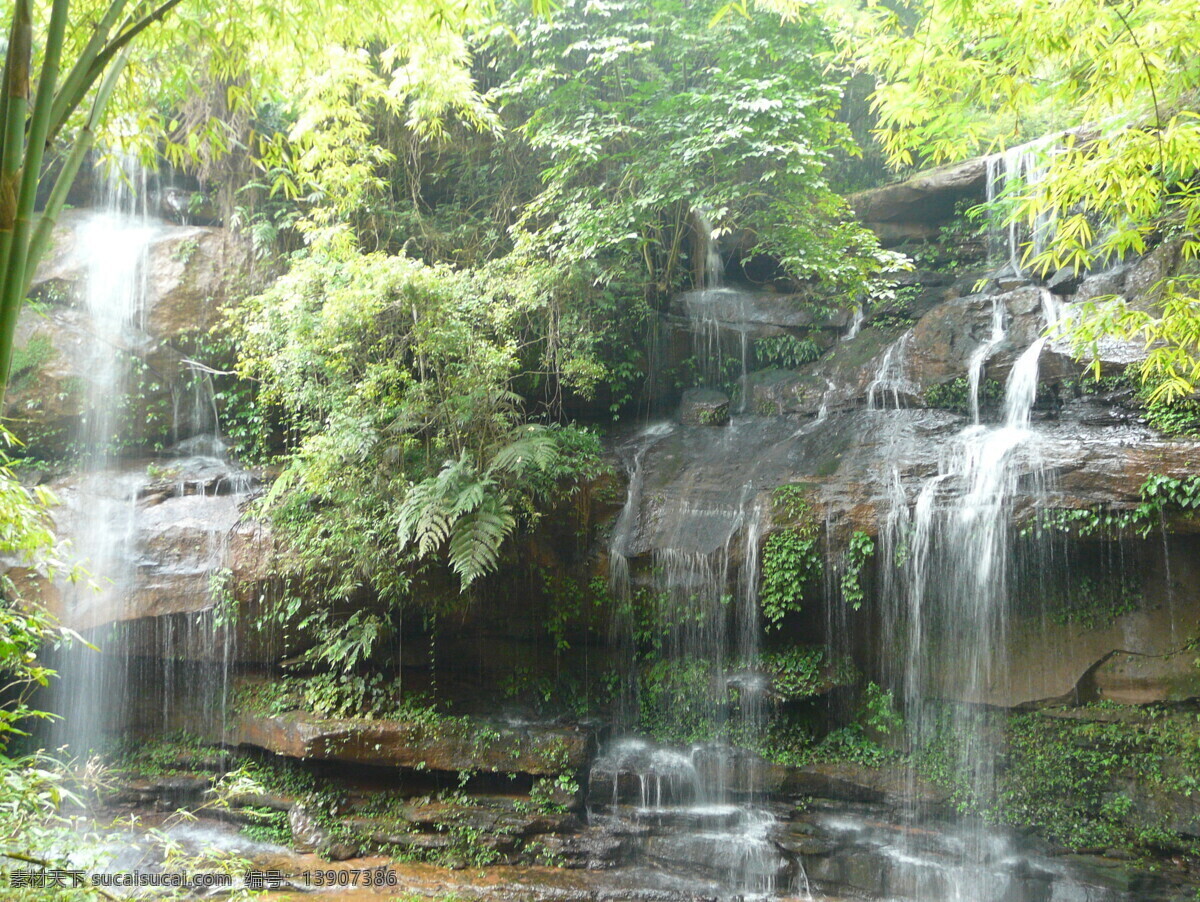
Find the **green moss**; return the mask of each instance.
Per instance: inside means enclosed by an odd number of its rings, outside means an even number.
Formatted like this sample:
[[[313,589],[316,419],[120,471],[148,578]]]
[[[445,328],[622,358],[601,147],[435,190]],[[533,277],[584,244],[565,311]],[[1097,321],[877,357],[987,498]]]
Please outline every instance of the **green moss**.
[[[36,334],[23,346],[13,348],[9,385],[11,389],[18,389],[23,385],[33,381],[40,370],[56,353],[48,336]]]

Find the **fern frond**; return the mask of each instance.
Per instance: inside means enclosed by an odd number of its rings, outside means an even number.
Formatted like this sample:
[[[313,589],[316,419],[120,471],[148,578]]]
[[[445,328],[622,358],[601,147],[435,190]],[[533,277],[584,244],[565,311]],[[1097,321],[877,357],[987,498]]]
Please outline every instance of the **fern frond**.
[[[449,553],[451,568],[459,576],[463,592],[477,579],[497,567],[502,544],[517,523],[507,505],[489,497],[489,502],[482,508],[459,519],[455,526],[450,540]]]
[[[523,430],[521,437],[498,450],[493,456],[488,467],[489,472],[504,472],[518,475],[530,469],[545,470],[554,465],[558,459],[557,443],[552,432],[540,426],[530,426]]]
[[[481,506],[487,496],[487,490],[492,484],[490,480],[484,479],[479,479],[466,483],[458,493],[454,500],[452,511],[454,515],[459,516],[472,512]]]

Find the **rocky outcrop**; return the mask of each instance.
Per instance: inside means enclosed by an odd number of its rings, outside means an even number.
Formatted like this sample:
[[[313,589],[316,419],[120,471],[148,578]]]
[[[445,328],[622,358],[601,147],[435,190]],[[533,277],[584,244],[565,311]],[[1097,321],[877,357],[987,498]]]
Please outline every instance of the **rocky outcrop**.
[[[1200,698],[1200,670],[1197,666],[1197,651],[1189,649],[1159,654],[1121,650],[1112,652],[1089,670],[1081,681],[1078,690],[1080,697],[1089,700],[1114,702],[1120,704],[1178,703]],[[1156,635],[1161,639],[1165,635],[1160,632]]]
[[[50,485],[61,504],[52,511],[56,532],[67,543],[71,563],[83,569],[81,578],[72,582],[63,571],[52,582],[18,569],[9,573],[39,595],[63,625],[84,632],[115,622],[144,622],[126,637],[129,651],[137,652],[143,644],[160,654],[158,628],[145,621],[206,611],[218,603],[212,581],[214,573],[227,568],[249,576],[263,566],[246,552],[262,553],[259,546],[231,539],[251,528],[242,522],[242,505],[256,483],[251,475],[212,457],[190,458],[131,461],[117,469],[62,478]],[[190,637],[195,647],[177,647],[173,653],[184,657],[222,657],[223,645],[209,628]]]
[[[234,716],[225,727],[220,740],[227,745],[254,746],[286,757],[450,772],[475,771],[553,776],[579,770],[588,762],[595,740],[589,732],[576,727],[531,726],[519,728],[456,720],[433,724],[390,720],[322,719],[298,712],[269,716],[244,712]]]
[[[976,204],[983,200],[987,177],[988,158],[977,158],[963,162],[923,172],[904,181],[861,192],[848,197],[847,201],[859,220],[875,232],[885,246],[906,240],[935,238],[939,226],[954,217],[956,204],[964,200]]]
[[[680,422],[685,425],[714,426],[723,426],[729,423],[729,398],[724,393],[709,389],[690,389],[685,392],[681,403]]]
[[[848,196],[848,202],[861,221],[871,222],[928,221],[953,215],[955,202],[960,198],[980,193],[986,183],[988,158],[982,157],[921,172],[906,180]]]

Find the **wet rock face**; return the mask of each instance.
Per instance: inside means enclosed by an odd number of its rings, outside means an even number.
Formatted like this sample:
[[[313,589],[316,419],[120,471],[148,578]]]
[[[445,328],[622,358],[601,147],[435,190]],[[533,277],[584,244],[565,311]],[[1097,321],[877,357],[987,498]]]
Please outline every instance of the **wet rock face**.
[[[139,323],[125,333],[115,351],[136,359],[130,388],[135,394],[123,428],[123,439],[132,444],[163,440],[162,430],[182,397],[185,372],[179,341],[184,335],[205,333],[220,320],[224,304],[252,288],[252,268],[248,250],[225,229],[161,225],[151,238],[146,265],[147,306]],[[53,247],[32,281],[31,303],[22,313],[16,330],[14,377],[4,402],[4,415],[12,419],[14,431],[37,453],[56,457],[67,451],[85,411],[88,384],[94,377],[84,352],[92,328],[84,306],[88,267],[81,236],[97,214],[86,211],[65,213],[54,234]]]
[[[931,824],[906,825],[890,824],[859,812],[829,812],[800,818],[791,825],[792,831],[781,843],[799,849],[809,880],[815,888],[834,897],[899,899],[906,900],[954,899],[986,887],[987,898],[1015,902],[1042,902],[1049,899],[1086,899],[1090,902],[1163,902],[1179,898],[1183,887],[1171,877],[1144,872],[1126,862],[1097,856],[1053,856],[1022,839],[1001,834],[971,835],[969,825]],[[963,851],[969,847],[971,864],[962,864]]]
[[[1081,679],[1081,693],[1100,701],[1109,701],[1121,704],[1175,703],[1200,698],[1200,670],[1196,666],[1196,652],[1192,650],[1175,651],[1162,654],[1122,651],[1115,651],[1100,662]]]
[[[114,471],[69,477],[51,485],[61,503],[53,515],[57,535],[68,543],[70,560],[85,569],[85,579],[72,585],[61,573],[53,584],[22,571],[15,574],[43,599],[62,624],[80,632],[120,621],[139,621],[203,611],[217,603],[212,591],[211,574],[225,566],[244,571],[246,565],[230,552],[246,547],[229,541],[242,519],[241,505],[255,485],[250,475],[213,457],[131,462]],[[87,529],[98,522],[91,516],[99,506],[105,513],[99,532]],[[134,651],[140,646],[136,627],[128,642]],[[217,642],[209,653],[221,653]]]
[[[622,522],[629,528],[621,543],[635,582],[669,551],[711,555],[728,551],[733,581],[746,551],[740,547],[749,495],[763,499],[779,484],[802,484],[811,503],[823,512],[834,547],[856,529],[875,535],[901,492],[911,510],[925,481],[941,472],[943,454],[952,453],[966,423],[968,371],[985,351],[979,379],[993,398],[982,402],[983,423],[995,423],[1002,415],[997,398],[1023,352],[1043,336],[1047,320],[1060,314],[1063,304],[1115,293],[1141,304],[1154,284],[1177,265],[1177,249],[1165,245],[1135,263],[1042,287],[1015,276],[990,279],[984,292],[929,276],[916,322],[910,326],[868,316],[854,338],[840,341],[811,366],[751,372],[742,383],[746,405],[719,434],[702,435],[686,403],[682,426],[648,446],[641,463],[639,490]],[[1008,657],[988,663],[995,676],[973,701],[1008,706],[1061,697],[1168,700],[1196,697],[1197,688],[1183,677],[1176,638],[1200,613],[1200,580],[1164,577],[1171,565],[1151,554],[1142,567],[1141,601],[1102,623],[1056,622],[1051,613],[1014,612],[1008,627]],[[1047,339],[1038,358],[1038,390],[1032,442],[1043,476],[1018,475],[1009,514],[1020,523],[1037,503],[1054,508],[1133,507],[1149,473],[1183,478],[1194,474],[1200,441],[1165,439],[1143,424],[1128,389],[1092,395],[1078,386],[1083,366],[1064,342]],[[1118,374],[1146,353],[1129,342],[1107,341],[1096,348],[1102,373]],[[959,698],[964,675],[945,672],[937,684],[945,697]],[[1189,535],[1200,529],[1200,517],[1169,517],[1169,531]],[[1003,338],[993,341],[995,313],[1004,320]],[[1106,658],[1115,651],[1129,652],[1134,658]],[[1153,550],[1153,539],[1138,547]]]

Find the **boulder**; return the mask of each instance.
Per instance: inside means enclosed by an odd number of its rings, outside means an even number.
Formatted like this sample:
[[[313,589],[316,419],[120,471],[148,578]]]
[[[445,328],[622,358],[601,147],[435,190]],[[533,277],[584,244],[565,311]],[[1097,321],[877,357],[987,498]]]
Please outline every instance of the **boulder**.
[[[726,426],[729,421],[729,397],[722,392],[710,389],[695,388],[684,391],[680,413],[680,422],[685,425],[700,426]]]
[[[952,217],[957,203],[964,198],[982,200],[987,178],[988,158],[975,158],[967,161],[922,172],[904,181],[851,195],[846,199],[857,217],[871,229],[878,223],[885,223],[894,229],[896,224],[901,224],[910,229],[917,225],[936,226]]]
[[[328,861],[341,861],[356,857],[361,852],[357,846],[337,838],[324,827],[317,816],[302,804],[295,804],[288,812],[288,821],[292,834],[294,848],[302,852],[315,852]]]

